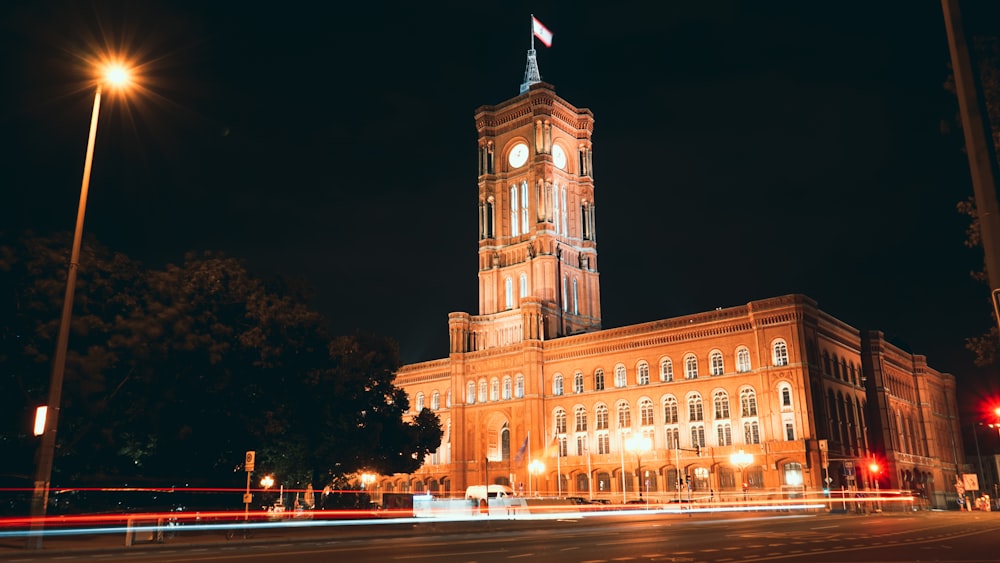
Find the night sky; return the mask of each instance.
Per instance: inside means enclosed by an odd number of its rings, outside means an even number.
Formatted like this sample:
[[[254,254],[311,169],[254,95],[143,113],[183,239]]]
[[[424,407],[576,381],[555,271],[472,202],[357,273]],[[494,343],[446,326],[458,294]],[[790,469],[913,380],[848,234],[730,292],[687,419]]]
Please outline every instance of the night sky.
[[[85,232],[153,268],[181,261],[188,250],[218,250],[242,259],[256,275],[300,278],[316,290],[314,303],[340,334],[361,328],[396,338],[406,362],[446,357],[448,312],[477,312],[476,108],[515,97],[523,77],[532,12],[555,34],[551,49],[536,43],[541,74],[566,101],[595,112],[594,157],[604,327],[615,327],[732,306],[789,293],[806,293],[824,310],[857,328],[882,330],[897,345],[927,356],[932,367],[955,374],[968,393],[990,393],[985,372],[975,373],[963,340],[990,326],[988,289],[968,277],[982,262],[982,250],[963,247],[967,222],[955,205],[973,194],[959,130],[943,131],[942,121],[954,120],[958,105],[945,89],[949,58],[940,2],[665,2],[459,3],[444,7],[419,2],[271,3],[172,0],[123,2],[13,0],[0,6],[1,228],[46,233],[73,229],[93,95],[84,61],[109,47],[124,47],[143,64],[142,89],[126,99],[111,96],[103,103]]]

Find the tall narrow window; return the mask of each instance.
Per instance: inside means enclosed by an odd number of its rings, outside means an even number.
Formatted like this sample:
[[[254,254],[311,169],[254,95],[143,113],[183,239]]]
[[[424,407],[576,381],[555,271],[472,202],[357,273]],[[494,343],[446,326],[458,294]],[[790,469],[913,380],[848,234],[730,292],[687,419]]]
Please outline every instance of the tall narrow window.
[[[605,390],[605,377],[603,369],[596,369],[594,376],[594,386],[596,391],[601,391]]]
[[[724,375],[724,367],[723,356],[721,352],[717,350],[710,352],[710,365],[711,375],[716,376]]]
[[[715,393],[713,398],[714,406],[714,419],[726,419],[730,418],[730,408],[728,394],[724,391],[720,390]]]
[[[666,449],[676,449],[680,447],[679,436],[679,428],[675,426],[665,428],[665,434],[666,440],[665,445]]]
[[[692,446],[706,447],[705,438],[705,429],[703,424],[699,424],[697,425],[693,425],[690,430],[691,432],[691,438]]]
[[[587,432],[587,413],[586,408],[582,406],[578,406],[575,410],[575,432]]]
[[[559,396],[563,395],[564,387],[564,383],[562,374],[555,374],[553,382],[553,395]]]
[[[490,400],[495,401],[499,400],[499,394],[500,386],[498,378],[493,378],[490,383]]]
[[[487,402],[487,383],[484,379],[479,382],[479,399],[478,397],[479,402]]]
[[[568,208],[567,193],[567,189],[564,185],[562,188],[562,197],[561,199],[563,203],[561,210],[562,217],[561,224],[561,233],[564,237],[568,235],[568,223],[567,214]]]
[[[728,422],[717,424],[717,438],[719,446],[727,446],[732,445],[732,431],[731,424]]]
[[[697,358],[692,354],[685,357],[685,379],[696,379],[698,376],[698,367]]]
[[[759,428],[757,420],[744,421],[744,438],[746,444],[759,444],[760,442]]]
[[[521,221],[522,231],[524,234],[528,234],[529,228],[529,197],[527,181],[522,181],[521,188]]]
[[[505,309],[509,310],[514,308],[514,304],[513,303],[514,299],[513,294],[513,281],[510,277],[506,277],[504,281],[505,293]]]
[[[663,400],[664,422],[667,424],[678,424],[678,402],[676,398],[672,396],[668,396]]]
[[[597,430],[609,430],[609,411],[606,405],[601,404],[596,407],[595,412],[595,425]]]
[[[527,275],[523,272],[519,277],[519,286],[520,292],[519,297],[522,299],[528,296],[528,282]]]
[[[566,411],[560,408],[556,410],[555,414],[554,423],[554,429],[557,434],[563,434],[566,432],[567,424],[567,418]]]
[[[703,405],[701,396],[696,393],[689,397],[688,402],[689,411],[688,418],[691,422],[704,420]]]
[[[784,366],[788,365],[789,359],[787,346],[784,341],[779,339],[774,342],[773,347],[773,362],[775,366]]]
[[[649,366],[647,362],[643,361],[638,364],[637,369],[637,385],[649,385]]]
[[[431,404],[431,409],[436,411],[440,409],[440,393],[435,390],[432,395]]]
[[[624,365],[619,364],[615,368],[615,388],[622,388],[626,387],[627,383],[626,369]]]
[[[624,401],[618,403],[617,407],[618,419],[618,429],[631,429],[631,423],[630,408],[628,403]]]
[[[559,188],[558,185],[553,185],[553,215],[554,227],[557,234],[560,230],[560,224],[559,220],[561,216],[560,207]]]
[[[737,355],[737,372],[744,373],[751,371],[750,355],[749,350],[743,346],[737,349],[736,357]]]
[[[602,432],[597,434],[598,450],[598,454],[610,454],[610,443],[609,434],[606,432]]]
[[[509,376],[505,376],[503,380],[502,395],[503,400],[510,400],[512,397],[512,381]]]
[[[525,391],[525,383],[523,375],[517,375],[516,379],[515,388],[515,397],[519,399],[524,397]]]
[[[572,282],[573,300],[573,314],[578,315],[579,313],[578,290],[578,281],[575,277]]]
[[[660,382],[672,382],[674,377],[673,370],[672,360],[669,358],[665,358],[661,360],[660,367]]]
[[[640,401],[640,418],[642,426],[650,426],[654,424],[654,410],[653,403],[650,399],[646,398]]]
[[[576,372],[574,375],[574,393],[578,394],[583,393],[584,389],[584,377],[582,372]]]
[[[742,389],[740,393],[741,413],[741,417],[754,417],[758,415],[756,398],[754,390],[750,388]]]
[[[470,381],[467,385],[467,393],[466,404],[474,404],[476,397],[476,386],[475,382]]]
[[[792,401],[791,388],[787,384],[780,387],[781,405],[783,409],[792,407]]]
[[[417,413],[421,412],[424,408],[425,397],[423,393],[419,392],[416,396],[416,406],[415,410]]]
[[[518,190],[516,185],[512,185],[510,189],[510,207],[511,229],[511,236],[520,236],[519,223],[519,214],[518,205],[519,199]]]
[[[568,277],[564,275],[562,282],[562,308],[564,312],[568,312]]]

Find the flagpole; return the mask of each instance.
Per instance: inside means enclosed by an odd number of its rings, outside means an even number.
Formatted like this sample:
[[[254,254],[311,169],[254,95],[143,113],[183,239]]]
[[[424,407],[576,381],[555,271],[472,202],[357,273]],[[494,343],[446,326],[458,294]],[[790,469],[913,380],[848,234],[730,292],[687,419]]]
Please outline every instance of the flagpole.
[[[531,18],[530,33],[531,50],[534,50],[534,18],[533,14],[531,14]]]

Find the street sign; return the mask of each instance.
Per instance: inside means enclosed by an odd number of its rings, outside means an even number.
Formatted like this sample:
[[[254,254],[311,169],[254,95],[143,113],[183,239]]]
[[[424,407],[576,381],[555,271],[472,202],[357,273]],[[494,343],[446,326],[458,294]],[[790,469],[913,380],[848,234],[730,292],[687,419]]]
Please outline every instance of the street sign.
[[[963,488],[967,491],[979,491],[978,474],[962,474],[962,484]]]
[[[255,457],[255,451],[246,451],[245,471],[249,473],[254,471]]]
[[[828,440],[823,439],[818,441],[818,448],[820,453],[821,467],[828,470],[829,465]]]

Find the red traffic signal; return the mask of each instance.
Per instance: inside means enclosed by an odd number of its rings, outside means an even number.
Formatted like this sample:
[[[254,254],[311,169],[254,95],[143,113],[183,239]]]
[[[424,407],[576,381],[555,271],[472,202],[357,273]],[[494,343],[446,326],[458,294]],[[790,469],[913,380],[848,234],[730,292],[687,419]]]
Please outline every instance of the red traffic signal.
[[[880,469],[880,467],[878,463],[873,461],[869,466],[870,471],[875,474],[879,473]]]

